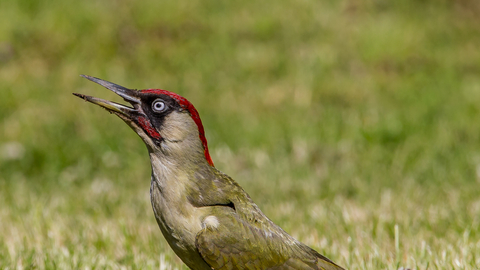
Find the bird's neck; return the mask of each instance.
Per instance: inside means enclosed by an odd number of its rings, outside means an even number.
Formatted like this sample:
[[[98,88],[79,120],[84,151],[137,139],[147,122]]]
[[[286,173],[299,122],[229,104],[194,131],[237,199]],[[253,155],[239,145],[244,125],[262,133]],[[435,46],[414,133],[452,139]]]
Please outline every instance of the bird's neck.
[[[152,179],[160,190],[164,199],[173,204],[180,203],[185,203],[187,199],[186,195],[191,187],[198,184],[196,174],[214,169],[210,166],[203,153],[203,146],[198,137],[198,133],[192,133],[192,135],[181,140],[163,140],[160,147],[150,152],[150,157],[152,169]]]
[[[158,161],[168,165],[169,166],[180,167],[180,169],[188,169],[192,166],[203,164],[207,162],[205,154],[205,147],[199,135],[199,128],[195,122],[187,112],[183,111],[184,112],[173,112],[166,117],[159,133],[160,133],[162,140],[159,146],[154,146],[150,151],[150,155],[154,155]]]
[[[152,207],[158,224],[167,241],[175,252],[188,266],[200,265],[204,264],[203,260],[195,251],[195,239],[197,232],[201,230],[201,221],[205,214],[206,208],[199,208],[192,205],[188,199],[188,190],[195,184],[194,175],[196,171],[196,166],[209,166],[206,161],[199,164],[185,160],[180,161],[153,151],[150,155],[152,170],[152,179],[150,191]],[[192,253],[197,255],[192,257]]]

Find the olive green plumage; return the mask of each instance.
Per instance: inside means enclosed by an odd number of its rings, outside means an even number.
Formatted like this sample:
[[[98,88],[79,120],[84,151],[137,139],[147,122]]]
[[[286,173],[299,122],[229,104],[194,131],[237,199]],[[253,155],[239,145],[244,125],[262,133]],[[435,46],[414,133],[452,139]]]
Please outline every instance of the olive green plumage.
[[[148,148],[152,169],[152,173],[150,190],[152,206],[157,223],[170,246],[188,267],[195,270],[272,269],[305,269],[342,270],[339,266],[309,247],[296,240],[265,216],[245,191],[232,179],[215,168],[209,154],[203,128],[197,111],[190,102],[176,94],[165,90],[152,89],[136,91],[93,77],[83,76],[113,91],[130,103],[132,107],[80,94],[74,94],[104,108],[120,117],[142,138]]]
[[[210,215],[216,217],[218,221],[218,226],[205,226],[196,236],[195,245],[203,258],[212,269],[222,269],[226,270],[235,269],[314,269],[337,270],[342,269],[330,260],[309,247],[296,240],[265,216],[244,190],[232,179],[210,166],[211,173],[204,172],[203,176],[208,175],[209,180],[196,181],[198,189],[194,191],[190,190],[190,199],[192,203],[206,207],[213,206]],[[204,191],[202,196],[198,196],[200,191]],[[202,188],[203,184],[210,188]],[[212,190],[217,192],[209,192],[205,190]]]

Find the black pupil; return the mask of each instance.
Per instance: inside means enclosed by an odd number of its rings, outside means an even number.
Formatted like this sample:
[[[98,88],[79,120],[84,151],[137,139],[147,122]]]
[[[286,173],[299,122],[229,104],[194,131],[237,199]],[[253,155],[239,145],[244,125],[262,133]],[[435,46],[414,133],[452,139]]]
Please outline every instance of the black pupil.
[[[161,102],[156,102],[155,106],[154,104],[155,108],[155,109],[160,110],[162,110],[164,106],[165,105]]]

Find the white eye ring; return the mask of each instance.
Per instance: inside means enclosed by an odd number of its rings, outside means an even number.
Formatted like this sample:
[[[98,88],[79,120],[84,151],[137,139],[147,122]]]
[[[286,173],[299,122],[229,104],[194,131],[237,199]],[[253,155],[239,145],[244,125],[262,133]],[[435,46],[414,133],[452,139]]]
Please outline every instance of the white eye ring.
[[[165,111],[166,107],[165,102],[161,99],[156,99],[152,104],[152,108],[154,112],[161,112]]]

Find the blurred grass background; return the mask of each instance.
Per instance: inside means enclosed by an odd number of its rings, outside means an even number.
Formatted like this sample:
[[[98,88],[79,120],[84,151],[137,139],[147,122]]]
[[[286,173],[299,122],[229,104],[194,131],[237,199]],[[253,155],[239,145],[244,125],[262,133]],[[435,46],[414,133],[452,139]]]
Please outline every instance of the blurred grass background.
[[[271,219],[299,239],[349,269],[477,269],[480,265],[480,121],[480,2],[475,0],[333,1],[156,1],[152,0],[82,1],[20,1],[0,1],[0,269],[186,269],[166,244],[155,222],[149,201],[150,167],[146,149],[140,139],[119,119],[70,95],[76,92],[117,100],[113,93],[78,76],[88,74],[131,88],[160,88],[174,91],[188,98],[198,108],[205,126],[215,166],[238,181]]]

